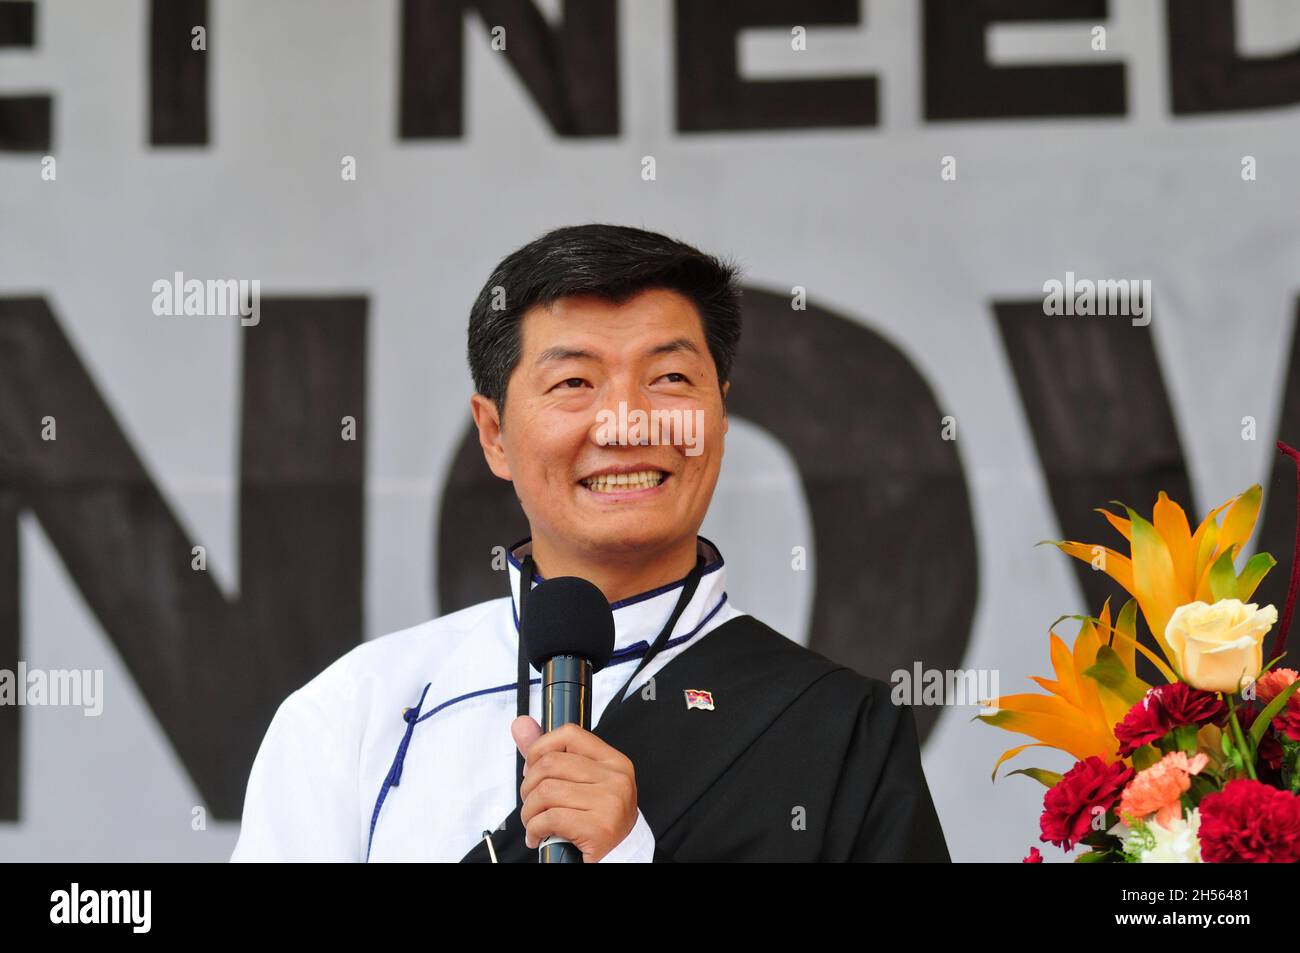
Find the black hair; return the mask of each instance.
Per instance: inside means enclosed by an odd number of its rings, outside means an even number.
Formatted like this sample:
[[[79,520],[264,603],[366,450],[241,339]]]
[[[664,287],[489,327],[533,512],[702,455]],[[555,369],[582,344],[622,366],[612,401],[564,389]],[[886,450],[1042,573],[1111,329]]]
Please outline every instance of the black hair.
[[[520,320],[535,305],[548,307],[557,300],[571,295],[594,295],[619,304],[645,289],[670,289],[683,295],[694,304],[702,323],[704,335],[717,372],[719,387],[729,379],[741,331],[739,266],[661,234],[632,227],[597,223],[556,228],[509,254],[495,268],[471,307],[468,332],[468,359],[476,392],[492,399],[503,414],[508,380],[521,356]]]

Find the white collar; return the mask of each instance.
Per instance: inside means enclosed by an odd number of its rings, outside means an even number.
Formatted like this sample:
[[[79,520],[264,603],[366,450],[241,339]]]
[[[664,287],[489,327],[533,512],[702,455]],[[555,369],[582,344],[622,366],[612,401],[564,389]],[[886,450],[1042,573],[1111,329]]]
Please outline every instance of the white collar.
[[[685,581],[685,577],[675,582],[611,603],[615,625],[615,654],[641,655],[659,634],[675,607]],[[697,553],[704,557],[706,563],[696,591],[684,609],[669,636],[667,647],[690,638],[718,612],[726,601],[726,569],[724,561],[716,546],[702,537],[697,537]],[[530,538],[514,546],[507,556],[516,631],[518,627],[518,608],[522,558],[532,551]],[[542,581],[542,577],[534,573],[533,586]]]

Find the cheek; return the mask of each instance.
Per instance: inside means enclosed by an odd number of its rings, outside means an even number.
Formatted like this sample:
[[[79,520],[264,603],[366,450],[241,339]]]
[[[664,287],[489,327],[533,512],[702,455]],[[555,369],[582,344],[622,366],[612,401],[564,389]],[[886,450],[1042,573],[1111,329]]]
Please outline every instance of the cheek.
[[[702,452],[694,456],[684,456],[686,466],[693,474],[695,487],[698,492],[707,493],[716,482],[720,469],[724,446],[723,436],[725,429],[724,425],[707,426],[708,420],[706,411],[706,425],[702,433],[701,448]]]
[[[524,417],[520,431],[527,437],[511,447],[511,465],[515,471],[525,475],[528,484],[553,486],[566,485],[571,482],[576,460],[586,441],[589,431],[588,423],[579,415],[551,411],[532,414]]]

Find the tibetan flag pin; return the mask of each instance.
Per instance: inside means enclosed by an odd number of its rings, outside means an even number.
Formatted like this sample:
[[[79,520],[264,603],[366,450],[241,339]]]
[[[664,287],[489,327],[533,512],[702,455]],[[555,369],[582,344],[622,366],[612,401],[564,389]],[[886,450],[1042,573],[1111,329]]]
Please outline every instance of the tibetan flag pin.
[[[703,690],[684,689],[685,700],[687,709],[697,708],[703,710],[715,710],[714,702],[711,692]]]

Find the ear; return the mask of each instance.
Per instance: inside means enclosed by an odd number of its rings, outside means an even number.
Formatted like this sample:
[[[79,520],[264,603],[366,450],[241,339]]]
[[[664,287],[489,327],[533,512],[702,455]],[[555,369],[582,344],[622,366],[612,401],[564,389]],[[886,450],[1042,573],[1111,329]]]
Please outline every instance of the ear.
[[[730,380],[722,384],[721,391],[723,400],[722,405],[723,414],[722,431],[725,434],[728,430],[729,422],[726,410],[726,399],[730,386]]]
[[[512,478],[505,452],[500,418],[496,402],[476,392],[471,398],[471,410],[474,422],[479,434],[479,440],[486,461],[493,474],[508,482]]]

